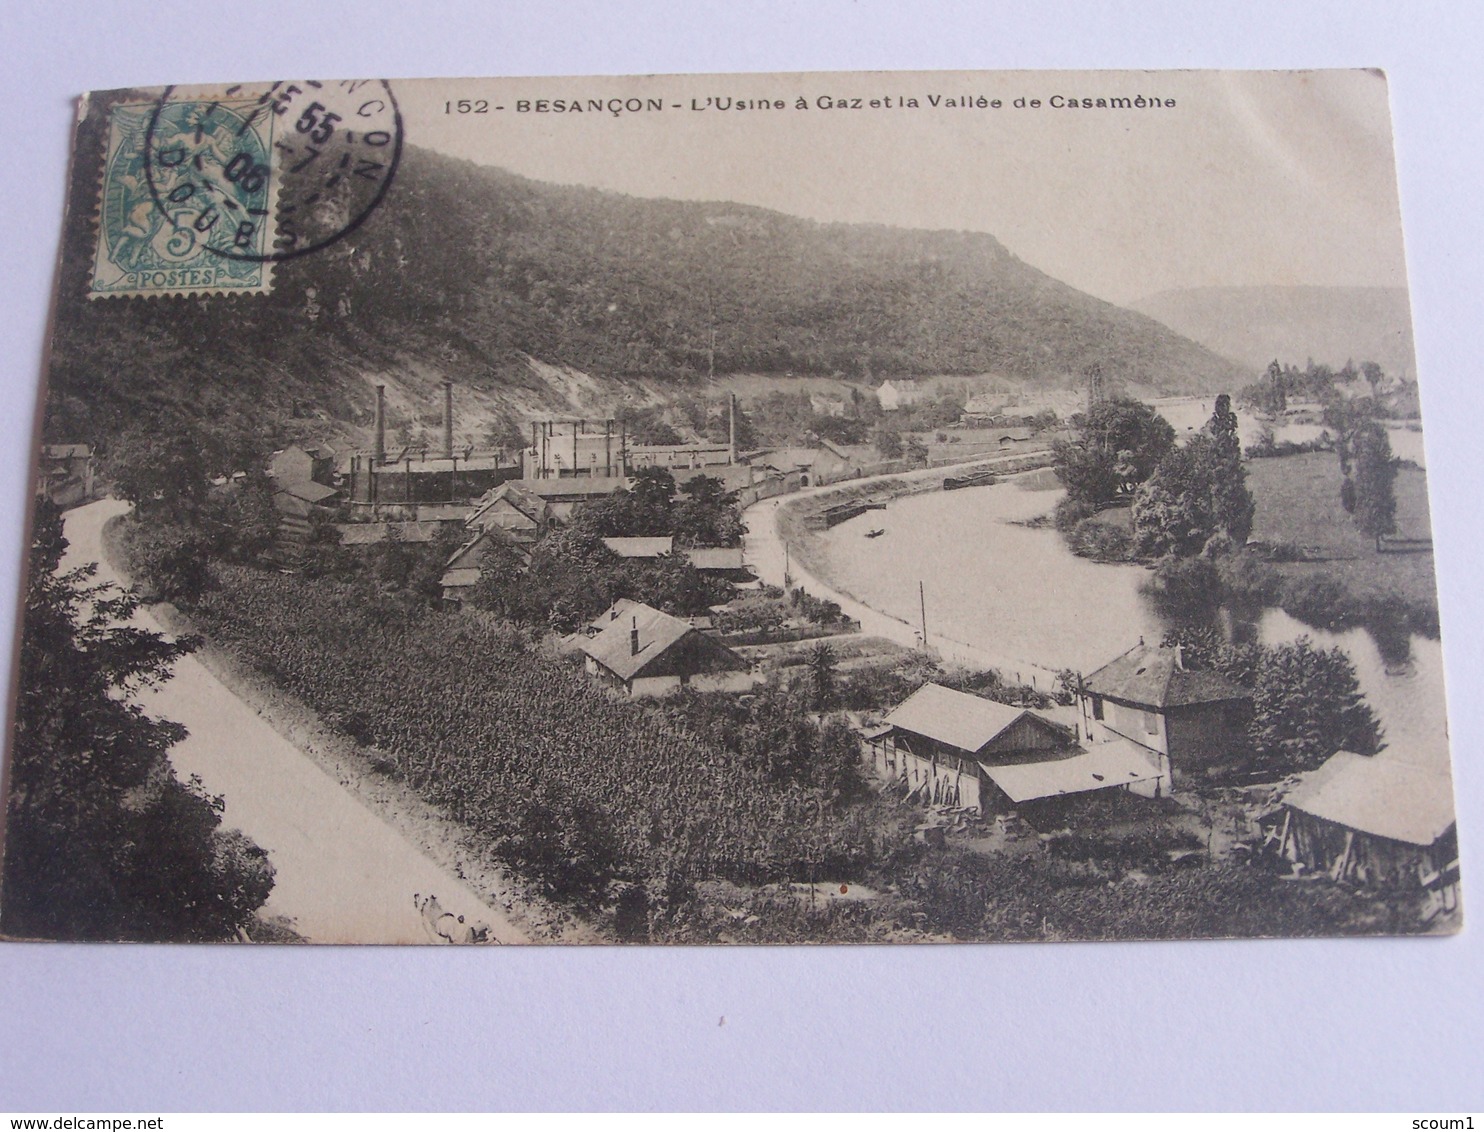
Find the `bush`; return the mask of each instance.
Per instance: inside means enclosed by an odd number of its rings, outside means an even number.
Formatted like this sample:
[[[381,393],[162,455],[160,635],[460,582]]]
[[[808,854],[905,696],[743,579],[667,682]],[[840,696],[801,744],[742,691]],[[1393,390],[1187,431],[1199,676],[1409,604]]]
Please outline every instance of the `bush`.
[[[207,559],[215,548],[212,540],[196,528],[157,519],[129,522],[124,533],[124,551],[140,592],[147,600],[172,602],[184,605],[193,604],[215,584]]]
[[[1094,516],[1099,509],[1094,505],[1067,494],[1056,506],[1054,520],[1057,529],[1064,533],[1069,532],[1081,522]]]
[[[1283,586],[1283,577],[1255,555],[1240,553],[1224,557],[1217,566],[1221,586],[1229,603],[1247,608],[1268,606],[1275,602]]]
[[[1078,522],[1067,534],[1067,543],[1072,552],[1079,556],[1102,562],[1115,562],[1128,561],[1132,556],[1132,537],[1126,528],[1102,522],[1095,518],[1085,518]]]
[[[1289,577],[1283,583],[1278,598],[1278,603],[1284,611],[1311,626],[1332,630],[1341,630],[1352,626],[1359,620],[1347,587],[1331,575],[1315,573]]]

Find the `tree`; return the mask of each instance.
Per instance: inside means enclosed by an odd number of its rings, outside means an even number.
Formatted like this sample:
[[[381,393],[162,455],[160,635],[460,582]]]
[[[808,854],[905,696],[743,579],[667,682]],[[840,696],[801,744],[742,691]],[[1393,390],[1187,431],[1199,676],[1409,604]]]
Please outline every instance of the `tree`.
[[[674,477],[667,469],[659,467],[641,468],[633,477],[632,501],[635,509],[635,529],[630,533],[640,536],[665,536],[673,533],[672,509],[676,488]]]
[[[114,440],[104,461],[104,470],[116,494],[133,504],[140,515],[160,514],[178,522],[192,518],[207,495],[210,474],[209,461],[198,438],[191,435],[139,426],[130,429]]]
[[[1275,763],[1284,772],[1313,769],[1341,749],[1369,755],[1381,750],[1381,731],[1376,718],[1361,693],[1353,665],[1341,648],[1318,649],[1304,636],[1292,643],[1264,649],[1261,663],[1254,671],[1254,717],[1249,731],[1258,753]]]
[[[1256,504],[1246,485],[1234,415],[1230,409],[1230,398],[1222,394],[1207,428],[1183,445],[1169,449],[1151,478],[1140,488],[1133,507],[1135,548],[1141,555],[1187,557],[1204,551],[1215,537],[1222,536],[1238,547],[1244,544],[1250,534]]]
[[[833,706],[836,693],[836,673],[838,665],[838,656],[830,644],[822,642],[810,648],[806,654],[806,663],[811,704],[814,710],[823,711]]]
[[[1352,438],[1353,482],[1350,497],[1353,505],[1348,507],[1361,531],[1375,539],[1376,550],[1380,553],[1382,539],[1396,531],[1395,513],[1396,505],[1394,488],[1397,467],[1385,428],[1372,419],[1366,422]]]
[[[1216,629],[1206,626],[1182,626],[1165,635],[1164,646],[1182,645],[1182,662],[1192,670],[1215,670],[1253,692],[1253,714],[1246,731],[1255,753],[1276,773],[1285,774],[1313,769],[1341,749],[1371,756],[1383,747],[1380,724],[1361,693],[1353,665],[1341,648],[1317,649],[1306,635],[1281,646],[1233,645]]]
[[[1149,406],[1137,401],[1122,398],[1096,402],[1081,420],[1079,440],[1073,441],[1058,440],[1053,446],[1054,469],[1069,498],[1093,506],[1103,505],[1129,492],[1148,479],[1175,441],[1174,428]]]
[[[1262,380],[1241,390],[1239,395],[1243,403],[1261,415],[1272,417],[1281,416],[1287,409],[1287,391],[1289,379],[1275,358],[1269,365]]]
[[[248,472],[242,482],[222,495],[214,509],[216,520],[225,526],[230,551],[239,559],[250,562],[261,560],[276,544],[281,518],[274,504],[274,485],[272,479],[259,467]]]
[[[1206,428],[1209,443],[1202,442],[1196,455],[1204,462],[1209,482],[1217,533],[1224,534],[1237,546],[1244,546],[1250,534],[1255,513],[1255,500],[1246,486],[1246,476],[1238,433],[1238,418],[1231,408],[1231,398],[1224,393],[1217,397],[1212,417]]]
[[[1377,363],[1373,361],[1366,361],[1361,364],[1361,373],[1371,390],[1372,399],[1379,398],[1381,389],[1386,379],[1383,368]]]
[[[24,937],[78,939],[185,940],[229,939],[248,924],[271,890],[274,872],[264,853],[239,833],[220,831],[221,804],[194,779],[184,784],[174,775],[166,752],[187,733],[179,724],[149,717],[131,694],[167,681],[174,663],[196,646],[191,638],[172,641],[126,623],[139,603],[114,587],[91,583],[96,566],[58,571],[66,544],[57,510],[43,502],[37,509],[26,595],[4,861],[4,901],[0,916],[5,932]]]
[[[150,600],[192,605],[216,583],[207,562],[217,548],[217,541],[198,527],[160,517],[136,519],[127,528],[126,553],[131,567],[138,577],[141,592]]]
[[[722,480],[706,475],[691,477],[680,489],[683,499],[673,507],[673,535],[683,545],[697,547],[735,546],[740,544],[744,527],[734,499],[726,491]]]
[[[884,459],[891,460],[900,458],[903,453],[903,444],[900,432],[894,428],[882,427],[876,431],[875,441],[876,447],[879,453]]]

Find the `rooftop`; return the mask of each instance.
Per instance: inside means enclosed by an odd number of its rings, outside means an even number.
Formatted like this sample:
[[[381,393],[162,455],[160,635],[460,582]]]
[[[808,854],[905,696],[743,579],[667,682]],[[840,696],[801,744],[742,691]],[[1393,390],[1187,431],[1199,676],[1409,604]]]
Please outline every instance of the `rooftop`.
[[[716,570],[721,571],[742,569],[745,565],[742,548],[694,548],[683,552],[693,568],[699,570]]]
[[[1430,846],[1456,822],[1451,779],[1447,774],[1385,755],[1366,756],[1342,750],[1306,776],[1283,799],[1285,806],[1366,834],[1420,846]]]
[[[337,489],[312,481],[300,481],[279,486],[276,493],[285,494],[308,503],[321,503],[338,494]]]
[[[980,765],[985,774],[1015,803],[1122,786],[1159,777],[1159,772],[1140,747],[1131,742],[1123,741],[1098,744],[1088,751],[1067,758],[1041,762],[1002,766]]]
[[[576,641],[577,648],[624,681],[631,679],[690,634],[694,634],[716,657],[726,659],[726,666],[739,669],[748,667],[746,662],[722,644],[700,634],[690,623],[638,602],[619,602],[593,624],[604,624],[596,636]],[[638,649],[634,649],[633,634],[638,633]]]
[[[1179,649],[1141,645],[1130,650],[1086,677],[1084,687],[1089,693],[1141,706],[1164,709],[1200,704],[1250,699],[1252,694],[1240,685],[1213,671],[1196,671],[1184,667]]]
[[[892,711],[884,721],[889,726],[923,736],[967,752],[978,751],[1023,717],[1039,718],[1029,710],[999,703],[929,682]]]
[[[462,588],[471,587],[477,583],[481,575],[481,570],[477,567],[457,567],[446,571],[441,578],[441,585],[445,588]]]
[[[472,524],[491,507],[501,502],[505,502],[534,522],[541,523],[547,516],[547,507],[543,500],[516,481],[508,481],[487,492],[476,501],[475,510],[470,516],[468,522]]]
[[[612,493],[629,482],[623,477],[597,477],[575,476],[562,478],[530,479],[518,481],[521,488],[544,500],[596,497]]]
[[[411,543],[429,543],[434,541],[442,524],[436,521],[403,521],[399,522],[357,523],[336,524],[341,546],[368,545],[387,540],[390,530],[395,529],[397,538],[401,541]]]

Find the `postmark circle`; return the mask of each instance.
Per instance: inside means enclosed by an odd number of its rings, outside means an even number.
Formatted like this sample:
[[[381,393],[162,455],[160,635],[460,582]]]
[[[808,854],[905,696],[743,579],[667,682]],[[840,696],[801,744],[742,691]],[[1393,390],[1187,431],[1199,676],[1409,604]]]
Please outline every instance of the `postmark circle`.
[[[400,109],[389,83],[383,80],[326,82],[277,82],[258,88],[232,86],[211,97],[167,87],[151,111],[144,140],[144,167],[150,198],[165,220],[179,254],[243,262],[282,262],[319,251],[349,235],[368,219],[389,191],[400,162],[404,132]]]

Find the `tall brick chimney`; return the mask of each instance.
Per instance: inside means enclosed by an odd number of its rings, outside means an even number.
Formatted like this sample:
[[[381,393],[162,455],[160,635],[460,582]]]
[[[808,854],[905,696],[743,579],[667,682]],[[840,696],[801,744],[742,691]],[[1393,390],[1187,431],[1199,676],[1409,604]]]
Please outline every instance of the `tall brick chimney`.
[[[443,384],[444,401],[443,410],[443,458],[451,459],[453,455],[453,383],[446,379]]]
[[[640,651],[640,643],[639,632],[637,628],[637,617],[632,618],[631,637],[631,655],[637,656]]]
[[[737,396],[733,392],[729,397],[729,464],[735,465],[737,461],[736,419],[737,405]]]
[[[379,383],[376,387],[376,402],[374,424],[374,452],[373,463],[378,465],[384,462],[386,447],[385,408],[385,386]]]

